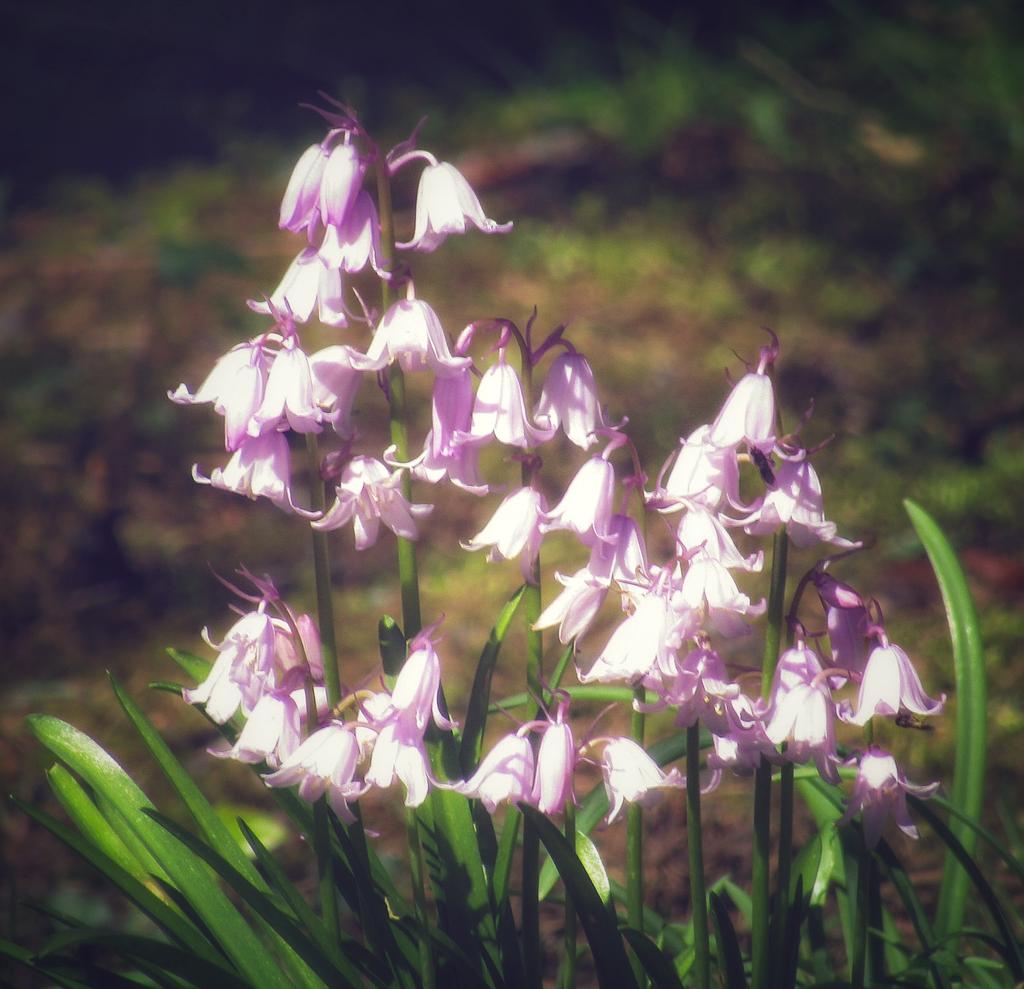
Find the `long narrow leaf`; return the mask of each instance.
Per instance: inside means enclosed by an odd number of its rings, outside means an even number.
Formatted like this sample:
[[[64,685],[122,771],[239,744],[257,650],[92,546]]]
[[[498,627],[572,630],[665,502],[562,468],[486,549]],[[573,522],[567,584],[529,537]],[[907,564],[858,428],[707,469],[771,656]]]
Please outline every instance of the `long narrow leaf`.
[[[925,548],[939,584],[952,640],[956,690],[956,743],[951,802],[965,817],[979,821],[985,792],[985,772],[987,756],[987,684],[980,628],[975,607],[962,569],[950,543],[933,519],[917,504],[906,499],[904,505],[917,534]],[[962,927],[968,888],[968,877],[951,852],[946,857],[936,916],[936,930],[941,937]],[[967,853],[973,856],[977,841],[976,834],[960,822],[955,822],[951,829]]]
[[[281,909],[265,891],[251,883],[220,855],[201,840],[155,810],[148,810],[147,815],[173,838],[216,871],[250,908],[273,927],[285,942],[330,986],[361,987],[363,983],[359,972],[349,959],[358,957],[369,968],[373,961],[360,952],[357,957],[355,941],[346,938],[339,965],[335,965],[288,913]]]
[[[576,819],[578,833],[589,834],[607,812],[609,807],[607,794],[602,784],[598,784],[581,802]],[[684,756],[686,751],[686,733],[682,732],[661,740],[649,747],[648,752],[658,765],[663,766]],[[558,877],[557,869],[552,861],[548,860],[542,865],[539,882],[539,898],[544,900],[554,887]],[[702,736],[701,747],[705,748],[711,746],[710,735],[703,731]],[[630,701],[633,695],[628,688],[620,688],[626,690]]]
[[[970,854],[952,831],[923,800],[908,795],[908,802],[920,816],[924,818],[963,867],[987,907],[1004,946],[1003,955],[1014,977],[1019,980],[1024,978],[1024,958],[1019,941],[1015,936],[997,895]]]
[[[491,632],[478,662],[467,708],[459,754],[460,765],[464,775],[468,777],[475,769],[479,760],[490,700],[491,684],[500,650],[526,589],[523,584],[504,606]]]
[[[655,989],[683,989],[682,983],[673,963],[655,943],[645,934],[633,928],[624,926],[620,930],[640,962]]]
[[[547,817],[530,807],[522,805],[521,809],[535,828],[573,899],[574,906],[581,921],[594,958],[598,981],[602,989],[635,989],[636,983],[615,919],[604,903],[590,878],[563,834]]]
[[[116,697],[146,746],[189,811],[209,844],[251,882],[259,886],[264,884],[258,872],[232,835],[223,821],[189,775],[174,756],[169,747],[137,704],[124,690],[116,678],[111,675],[110,680]]]
[[[110,931],[83,928],[59,933],[49,938],[44,949],[39,952],[39,958],[61,951],[80,946],[96,947],[108,950],[130,961],[153,964],[166,973],[174,975],[202,989],[206,986],[216,985],[225,989],[246,989],[248,983],[224,968],[181,948],[150,938]]]
[[[748,985],[742,956],[737,935],[723,898],[716,893],[710,892],[709,898],[716,935],[719,965],[725,981],[725,989],[747,989]]]
[[[69,817],[81,834],[102,853],[143,884],[148,880],[149,874],[140,861],[131,852],[74,776],[59,764],[55,764],[45,773],[55,795]]]
[[[154,805],[113,758],[90,738],[68,724],[52,716],[35,715],[28,718],[29,727],[39,741],[90,785],[97,794],[109,801],[159,862],[170,879],[190,903],[242,975],[254,983],[269,989],[288,989],[288,984],[274,959],[222,891],[205,865],[193,856],[182,855],[180,845],[146,814]]]
[[[162,930],[180,944],[198,955],[209,958],[215,957],[215,953],[198,929],[145,885],[84,838],[75,833],[47,813],[12,797],[13,804],[69,847],[119,889]]]

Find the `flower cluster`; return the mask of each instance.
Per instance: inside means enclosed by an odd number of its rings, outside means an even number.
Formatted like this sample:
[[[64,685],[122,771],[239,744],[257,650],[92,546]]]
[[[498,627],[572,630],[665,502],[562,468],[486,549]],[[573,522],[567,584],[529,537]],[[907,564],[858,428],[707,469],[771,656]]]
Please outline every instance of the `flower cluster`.
[[[602,406],[591,364],[560,326],[541,340],[506,319],[479,320],[453,340],[391,251],[431,251],[471,227],[495,234],[512,228],[489,219],[461,173],[409,141],[382,155],[348,109],[324,114],[332,127],[296,164],[281,206],[280,226],[307,241],[270,297],[249,304],[273,322],[268,330],[224,354],[194,394],[183,385],[169,396],[178,403],[209,403],[224,419],[228,463],[195,480],[254,498],[264,497],[327,532],[352,524],[357,550],[376,543],[382,523],[401,539],[416,540],[432,505],[411,502],[409,481],[450,484],[477,497],[501,488],[503,496],[486,525],[461,544],[495,562],[517,559],[524,581],[537,585],[542,542],[552,532],[572,533],[587,557],[580,569],[555,576],[562,589],[536,617],[535,630],[557,628],[558,639],[577,648],[579,681],[629,685],[649,698],[639,709],[670,709],[680,729],[703,722],[714,738],[709,787],[727,770],[747,774],[763,762],[813,763],[826,781],[839,783],[838,728],[875,719],[934,715],[945,699],[928,697],[906,652],[889,641],[878,604],[831,576],[831,565],[860,545],[842,537],[826,515],[812,448],[781,428],[772,373],[781,351],[774,334],[728,393],[715,418],[686,433],[650,488],[623,421],[613,424]],[[424,747],[427,729],[457,730],[442,703],[435,625],[411,638],[405,663],[389,690],[356,692],[321,711],[317,643],[307,618],[290,619],[274,594],[267,592],[224,638],[208,681],[185,695],[221,724],[238,713],[247,720],[227,756],[268,765],[268,786],[297,786],[306,800],[326,795],[340,818],[351,819],[350,803],[371,788],[403,783],[407,805],[418,806],[434,786],[448,786],[493,810],[502,801],[527,803],[546,813],[559,813],[574,796],[574,771],[585,760],[601,766],[613,821],[625,805],[684,783],[677,769],[664,770],[628,737],[575,738],[568,696],[556,691],[549,718],[528,722],[495,743],[465,780],[436,780]],[[746,635],[767,606],[742,586],[764,568],[764,550],[736,543],[782,533],[797,549],[827,549],[799,583],[788,617],[791,644],[778,659],[769,693],[751,693],[749,669],[731,667],[714,643]],[[432,382],[431,423],[416,454],[401,448],[362,452],[353,411],[362,381],[394,366]],[[862,812],[869,841],[876,842],[886,813],[910,834],[903,797],[910,786],[889,755],[874,746],[862,754],[849,812]],[[330,427],[341,447],[323,458],[321,472],[335,487],[334,503],[323,514],[297,505],[290,467],[289,433],[319,434]],[[371,171],[382,185],[410,164],[422,164],[412,237],[395,245],[384,243],[378,207],[364,183]],[[559,499],[549,497],[540,454],[546,445],[567,443],[587,453]],[[341,329],[365,322],[371,336],[305,353],[298,332],[317,312],[320,323]],[[349,277],[369,267],[399,300],[374,313],[349,284]],[[507,487],[481,476],[480,453],[489,443],[506,446],[519,478]],[[609,597],[620,602],[622,617],[599,649],[584,651]],[[641,520],[648,513],[665,524],[665,549],[647,545]],[[813,587],[821,607],[814,620],[802,617],[803,598]],[[534,400],[533,378],[547,360],[547,370]]]

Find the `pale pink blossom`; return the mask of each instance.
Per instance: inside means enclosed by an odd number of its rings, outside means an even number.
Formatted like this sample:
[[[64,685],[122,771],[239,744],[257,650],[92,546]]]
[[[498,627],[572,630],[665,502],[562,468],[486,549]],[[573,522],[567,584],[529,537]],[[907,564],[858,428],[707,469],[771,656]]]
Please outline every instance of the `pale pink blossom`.
[[[382,728],[374,744],[370,765],[365,775],[365,783],[382,788],[389,788],[396,778],[401,781],[406,791],[405,806],[418,807],[427,797],[431,781],[429,763],[422,736],[411,734],[405,726],[398,722],[390,722]]]
[[[380,242],[380,231],[377,210],[369,194],[364,190],[359,192],[341,225],[327,225],[319,251],[320,259],[328,269],[339,269],[347,273],[355,273],[363,270],[369,262],[375,270],[379,270]]]
[[[675,767],[665,773],[651,757],[637,742],[625,737],[607,740],[603,750],[601,766],[604,779],[604,785],[610,806],[606,821],[609,825],[620,815],[625,803],[638,803],[647,807],[658,795],[657,790],[685,787],[685,779]]]
[[[579,352],[567,352],[556,357],[548,371],[534,415],[535,421],[556,429],[561,427],[570,441],[586,450],[596,439],[595,431],[606,424],[597,396],[593,372],[587,359]]]
[[[581,682],[607,682],[622,681],[633,682],[646,675],[656,666],[659,670],[671,672],[674,668],[674,657],[683,640],[697,631],[698,616],[688,608],[679,608],[668,571],[663,571],[649,588],[636,596],[633,611],[617,627],[588,672],[579,674]]]
[[[772,345],[761,349],[759,364],[755,371],[749,372],[735,385],[711,427],[708,435],[711,443],[719,447],[733,447],[742,442],[766,455],[770,454],[775,444],[775,431],[776,421],[774,392],[771,379],[767,373],[768,366],[773,363],[778,354],[778,342],[772,333]]]
[[[348,311],[344,304],[342,274],[340,269],[331,269],[326,266],[315,248],[305,248],[295,258],[269,299],[247,301],[252,311],[265,315],[272,315],[276,311],[290,314],[296,323],[306,323],[316,308],[320,322],[333,327],[346,327],[348,320]]]
[[[576,473],[559,503],[545,514],[541,525],[542,531],[567,530],[575,532],[585,542],[611,539],[610,522],[614,510],[615,488],[615,473],[611,463],[602,456],[590,458]]]
[[[515,370],[506,362],[504,350],[501,350],[497,361],[484,372],[477,389],[469,431],[456,434],[456,441],[460,443],[482,443],[494,438],[503,443],[524,448],[534,447],[549,440],[554,434],[554,430],[537,426],[530,421],[527,412],[521,384]]]
[[[294,167],[285,191],[280,210],[279,227],[297,233],[307,228],[311,223],[315,225],[317,216],[320,187],[329,152],[323,144],[315,144],[306,149]]]
[[[325,226],[342,226],[360,190],[367,163],[360,156],[355,146],[348,141],[349,136],[346,131],[344,143],[335,145],[330,152],[319,182],[319,207],[320,217]]]
[[[768,490],[760,507],[752,511],[744,518],[733,520],[735,525],[742,525],[748,534],[758,536],[770,534],[784,525],[794,545],[801,548],[809,547],[820,541],[829,543],[840,548],[851,548],[860,545],[838,536],[836,524],[824,518],[822,489],[817,474],[802,450],[796,454],[783,458],[775,474],[775,486]]]
[[[417,196],[415,227],[412,240],[395,245],[400,249],[409,249],[430,252],[434,250],[451,234],[464,234],[471,225],[486,233],[505,233],[512,229],[512,223],[499,224],[486,216],[476,195],[462,174],[448,162],[434,162],[427,165],[421,174]]]
[[[492,815],[500,802],[516,803],[529,799],[532,792],[535,772],[535,762],[533,748],[528,738],[518,733],[507,735],[494,745],[485,756],[469,779],[455,785],[453,789],[464,796],[479,799]]]
[[[299,797],[311,803],[326,794],[331,807],[341,820],[352,824],[356,819],[349,807],[349,802],[358,799],[369,787],[354,778],[360,756],[358,743],[353,729],[341,721],[333,720],[308,736],[283,762],[277,771],[264,776],[264,782],[272,788],[289,787],[298,784]]]
[[[748,556],[742,556],[728,531],[715,513],[699,503],[691,506],[682,516],[677,531],[677,544],[687,551],[702,550],[708,557],[720,563],[727,568],[741,569],[748,572],[759,572],[763,566],[763,551],[758,551]]]
[[[490,487],[480,479],[478,465],[479,447],[473,444],[459,444],[456,438],[470,428],[474,398],[472,371],[467,367],[435,378],[432,395],[432,429],[427,433],[422,454],[408,465],[413,476],[431,483],[437,483],[447,476],[453,484],[474,494],[481,495],[488,493]]]
[[[353,348],[345,345],[331,345],[308,356],[312,383],[314,403],[323,410],[323,420],[329,422],[337,434],[343,437],[351,437],[353,433],[351,413],[356,395],[364,376],[358,366],[362,355]]]
[[[724,496],[730,504],[739,507],[739,470],[735,447],[717,447],[709,439],[710,427],[704,424],[682,441],[674,459],[670,459],[662,469],[655,491],[647,497],[651,507],[663,512],[677,511],[687,505],[700,505],[712,510],[718,507]],[[669,463],[673,465],[662,482]]]
[[[574,800],[573,780],[578,754],[570,725],[564,721],[566,704],[561,704],[554,720],[543,727],[543,736],[537,752],[535,776],[529,802],[543,813],[548,815],[561,812],[567,801]]]
[[[262,402],[267,378],[270,359],[262,343],[262,337],[250,342],[240,344],[218,359],[210,373],[193,395],[183,383],[173,392],[168,392],[168,397],[177,404],[213,403],[214,410],[225,418],[225,446],[228,451],[235,451],[248,433],[250,421]]]
[[[708,767],[714,770],[730,769],[738,775],[749,776],[757,769],[763,759],[776,764],[782,761],[776,748],[766,735],[758,707],[747,695],[741,693],[724,701],[724,711],[729,727],[725,732],[715,732],[712,736],[714,750],[707,759]]]
[[[363,551],[377,541],[381,521],[397,535],[414,541],[420,535],[416,521],[433,511],[433,505],[413,504],[407,501],[401,490],[401,471],[390,472],[379,460],[364,456],[355,456],[345,465],[336,489],[336,501],[322,518],[311,523],[317,530],[330,531],[353,522],[356,548]]]
[[[722,563],[700,550],[690,561],[683,580],[680,593],[682,599],[689,608],[704,611],[713,627],[722,634],[730,637],[745,634],[749,628],[743,619],[762,615],[766,608],[765,598],[753,603],[748,595],[741,592],[729,571]]]
[[[542,537],[540,522],[545,506],[544,496],[532,487],[522,487],[505,498],[483,529],[470,539],[461,544],[468,552],[490,547],[488,561],[493,562],[519,557],[524,580],[533,581],[533,567],[539,553]]]
[[[674,670],[651,678],[650,686],[662,697],[658,708],[669,704],[676,709],[676,724],[680,727],[689,727],[701,720],[714,732],[726,734],[731,728],[726,705],[739,695],[739,687],[729,679],[724,662],[716,651],[707,646],[697,646],[674,664]],[[645,709],[638,702],[634,701],[634,708]]]
[[[944,693],[936,700],[926,694],[911,660],[902,648],[884,640],[871,651],[864,669],[857,700],[856,713],[851,711],[849,704],[844,704],[841,714],[846,722],[862,726],[875,714],[895,716],[904,711],[923,716],[935,715],[941,711],[946,699]]]
[[[265,497],[283,510],[310,518],[316,515],[296,506],[292,497],[290,483],[290,453],[285,433],[273,431],[257,437],[245,437],[224,468],[215,468],[208,479],[200,474],[197,465],[193,465],[192,476],[197,483],[204,484],[251,498]]]
[[[606,597],[610,586],[610,581],[606,578],[595,577],[589,568],[582,568],[570,577],[556,572],[555,577],[564,589],[544,610],[533,625],[533,629],[545,629],[558,624],[560,643],[565,644],[580,637],[588,630]]]
[[[918,838],[918,831],[910,817],[906,803],[906,793],[922,798],[929,798],[936,792],[939,784],[917,785],[908,782],[892,756],[881,748],[872,746],[861,756],[858,773],[842,824],[861,813],[866,846],[871,849],[877,845],[886,822],[891,817],[903,833],[912,838]]]
[[[361,363],[363,370],[379,370],[397,359],[404,371],[411,372],[430,369],[441,375],[467,367],[472,363],[468,357],[454,357],[451,353],[445,332],[436,313],[426,302],[410,296],[393,304],[385,313],[377,327],[370,345]]]
[[[266,432],[286,427],[298,433],[320,432],[323,414],[314,401],[314,389],[309,360],[293,335],[284,340],[271,366],[262,402],[249,421],[249,434],[254,437]]]
[[[230,758],[246,763],[266,762],[268,766],[275,768],[291,755],[298,746],[301,738],[300,713],[290,693],[273,691],[262,694],[233,745],[225,748],[213,748],[209,750],[211,754],[221,758]]]

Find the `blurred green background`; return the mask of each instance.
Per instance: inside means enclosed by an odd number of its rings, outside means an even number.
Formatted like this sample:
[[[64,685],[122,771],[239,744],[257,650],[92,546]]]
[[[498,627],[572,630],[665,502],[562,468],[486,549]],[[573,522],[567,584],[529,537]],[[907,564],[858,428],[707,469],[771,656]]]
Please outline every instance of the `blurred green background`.
[[[383,143],[402,138],[426,114],[421,143],[464,168],[493,218],[517,222],[507,238],[458,238],[416,263],[417,287],[453,333],[472,319],[501,314],[522,323],[536,304],[542,327],[571,320],[571,337],[591,355],[607,404],[630,425],[652,475],[680,436],[713,415],[727,388],[721,370],[757,353],[767,324],[782,337],[779,384],[790,423],[815,401],[808,442],[837,437],[818,459],[829,513],[844,534],[874,543],[839,572],[882,601],[894,638],[925,663],[930,693],[952,688],[950,652],[935,583],[900,504],[909,495],[939,518],[960,550],[981,610],[992,685],[993,788],[1018,817],[1024,570],[1020,492],[1024,483],[1024,10],[1017,3],[924,1],[912,3],[697,4],[673,11],[641,4],[549,8],[538,2],[470,9],[334,4],[114,4],[103,9],[67,2],[4,5],[0,88],[7,100],[0,183],[0,499],[7,528],[0,546],[0,633],[7,690],[0,716],[0,774],[7,790],[42,799],[41,759],[21,727],[28,710],[52,710],[101,735],[131,764],[131,733],[117,721],[103,672],[112,668],[139,692],[149,680],[173,675],[161,651],[169,644],[198,648],[198,628],[226,629],[228,597],[213,577],[239,565],[270,574],[299,605],[311,606],[308,548],[301,525],[270,508],[194,487],[188,468],[222,463],[220,420],[170,405],[164,394],[183,380],[196,386],[219,353],[263,327],[243,301],[273,288],[299,243],[276,228],[277,204],[295,157],[322,133],[318,118],[296,106],[322,90],[353,103]],[[494,608],[516,586],[516,566],[490,567],[448,542],[425,550],[425,615],[447,612],[448,652],[472,662]],[[396,610],[389,541],[357,558],[347,537],[335,542],[342,640],[356,670],[370,669],[377,615]],[[41,879],[43,868],[75,874],[6,807],[1,813],[6,867],[22,891],[78,896],[74,883]],[[203,720],[152,694],[147,705],[200,773],[217,773],[227,802],[259,801],[249,781],[209,765]],[[493,504],[446,496],[429,533],[468,538]],[[940,774],[950,755],[947,725],[904,746],[919,779]],[[550,557],[569,568],[580,558],[565,543]],[[398,187],[406,226],[414,188]]]

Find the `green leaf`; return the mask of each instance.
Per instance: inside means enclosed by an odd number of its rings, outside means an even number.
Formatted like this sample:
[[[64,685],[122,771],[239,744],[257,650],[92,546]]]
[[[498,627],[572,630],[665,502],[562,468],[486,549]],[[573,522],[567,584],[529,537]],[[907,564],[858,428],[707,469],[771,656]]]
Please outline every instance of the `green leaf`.
[[[1003,954],[1016,980],[1024,979],[1024,957],[1020,944],[1015,936],[997,895],[970,854],[953,832],[924,801],[919,798],[908,795],[908,803],[927,822],[954,855],[977,890],[989,912],[1003,944]]]
[[[495,903],[499,908],[508,900],[508,883],[522,820],[521,814],[517,807],[510,806],[507,810],[499,841],[493,874],[493,893]]]
[[[598,785],[582,800],[577,812],[576,820],[578,833],[589,834],[607,812],[609,807],[607,794],[602,783]],[[647,749],[648,753],[659,765],[663,766],[684,756],[686,749],[686,733],[682,732],[658,741]],[[556,883],[558,874],[553,861],[547,860],[541,868],[539,883],[539,896],[542,901],[550,892]],[[705,748],[711,745],[710,734],[702,732],[701,748]],[[625,696],[631,701],[633,696],[632,691],[628,688],[616,688],[625,690]]]
[[[175,946],[150,938],[87,928],[60,932],[50,937],[39,954],[40,958],[68,948],[87,946],[105,949],[130,961],[153,964],[165,973],[174,975],[198,987],[214,985],[228,989],[247,989],[249,984],[222,966]]]
[[[395,620],[389,616],[384,616],[379,620],[378,629],[378,643],[384,671],[386,676],[391,677],[397,676],[406,658],[407,646],[405,636]]]
[[[745,972],[744,963],[736,931],[723,898],[716,893],[710,892],[709,899],[716,935],[719,965],[725,981],[725,989],[747,989],[748,985]]]
[[[250,908],[272,927],[286,944],[329,986],[341,985],[360,988],[363,984],[360,974],[350,961],[354,956],[367,963],[373,962],[361,952],[357,952],[357,943],[347,938],[342,940],[343,952],[339,954],[339,964],[335,964],[287,912],[279,907],[265,889],[252,883],[214,849],[154,809],[145,812],[155,825],[160,827],[172,838],[214,869]]]
[[[116,697],[146,746],[187,808],[209,844],[251,882],[266,888],[261,877],[222,819],[175,757],[150,720],[124,690],[116,678],[111,675],[110,680]]]
[[[682,983],[672,962],[656,944],[646,934],[628,926],[622,926],[621,931],[656,989],[683,989]]]
[[[175,663],[197,684],[206,680],[212,668],[212,663],[190,652],[167,647],[166,652]]]
[[[975,607],[962,569],[951,544],[934,520],[917,504],[907,499],[903,504],[927,553],[940,587],[952,640],[956,690],[956,743],[951,802],[963,815],[973,820],[980,820],[985,791],[985,773],[987,757],[987,684],[980,627]],[[968,887],[968,876],[957,864],[957,858],[950,852],[946,857],[936,916],[936,931],[940,937],[962,927]],[[969,856],[976,848],[976,835],[961,822],[956,822],[951,829]]]
[[[30,729],[39,741],[90,785],[95,792],[109,802],[159,863],[172,883],[180,890],[241,974],[256,984],[275,989],[288,989],[288,984],[274,959],[221,890],[204,864],[193,856],[181,855],[181,846],[146,814],[154,808],[148,798],[113,758],[90,738],[60,719],[44,715],[34,715],[27,718]]]
[[[598,982],[602,989],[628,989],[637,985],[615,920],[565,836],[545,815],[526,805],[521,805],[521,809],[537,832],[573,900],[573,904],[581,921],[593,954]]]
[[[582,833],[577,830],[575,836],[575,847],[576,855],[588,876],[603,903],[608,907],[611,903],[611,891],[609,878],[603,862],[596,846],[588,835]]]
[[[490,700],[491,683],[500,650],[526,589],[523,584],[504,606],[490,634],[477,665],[464,722],[459,758],[462,773],[467,777],[474,771],[479,761]]]
[[[141,883],[146,884],[150,874],[128,848],[74,776],[58,763],[45,772],[54,793],[71,820],[85,838],[93,843],[98,850]]]
[[[104,876],[171,938],[198,955],[209,958],[215,957],[215,952],[199,930],[143,883],[90,842],[76,834],[50,815],[15,798],[11,798],[14,805],[64,843]]]

